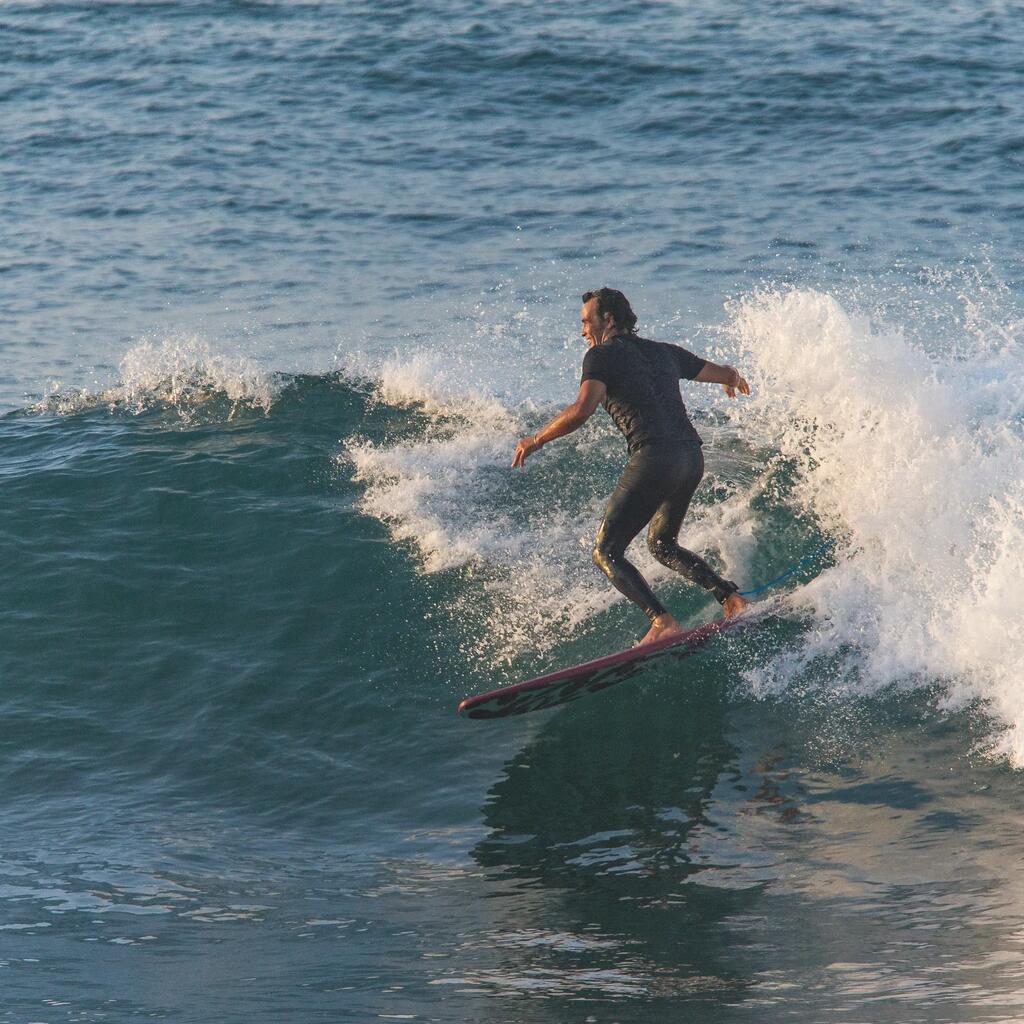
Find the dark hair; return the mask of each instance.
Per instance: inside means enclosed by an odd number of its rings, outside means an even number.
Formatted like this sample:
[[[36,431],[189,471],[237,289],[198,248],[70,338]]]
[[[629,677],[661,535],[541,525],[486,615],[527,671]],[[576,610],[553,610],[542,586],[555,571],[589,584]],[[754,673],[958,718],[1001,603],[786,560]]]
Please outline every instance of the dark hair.
[[[593,291],[589,291],[583,294],[582,301],[585,303],[592,299],[597,299],[597,311],[600,317],[610,313],[618,329],[633,334],[637,318],[623,293],[611,288],[603,287]]]

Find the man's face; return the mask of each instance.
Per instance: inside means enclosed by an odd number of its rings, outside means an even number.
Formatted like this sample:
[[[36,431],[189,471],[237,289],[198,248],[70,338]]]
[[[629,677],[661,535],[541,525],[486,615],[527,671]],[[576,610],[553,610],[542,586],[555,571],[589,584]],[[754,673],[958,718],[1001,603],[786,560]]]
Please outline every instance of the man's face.
[[[594,297],[583,304],[581,310],[581,334],[588,342],[591,347],[604,341],[609,331],[614,326],[610,314],[605,314],[603,318],[597,313],[598,299]]]

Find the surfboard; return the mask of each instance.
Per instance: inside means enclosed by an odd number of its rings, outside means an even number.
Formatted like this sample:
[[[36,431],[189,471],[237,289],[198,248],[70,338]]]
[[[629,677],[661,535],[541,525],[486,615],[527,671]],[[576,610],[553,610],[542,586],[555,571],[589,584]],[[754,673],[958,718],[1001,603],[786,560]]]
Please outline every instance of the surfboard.
[[[710,622],[672,637],[622,651],[526,681],[467,698],[459,704],[458,713],[464,717],[476,719],[496,719],[556,707],[608,688],[632,677],[659,661],[687,658],[722,633],[749,625],[762,617],[761,609],[749,609],[742,616]]]

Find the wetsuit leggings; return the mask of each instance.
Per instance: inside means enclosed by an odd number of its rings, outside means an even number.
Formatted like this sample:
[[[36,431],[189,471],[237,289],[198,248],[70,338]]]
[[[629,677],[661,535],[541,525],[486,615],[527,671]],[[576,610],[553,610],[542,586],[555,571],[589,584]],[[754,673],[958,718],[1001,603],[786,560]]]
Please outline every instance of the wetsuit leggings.
[[[642,608],[651,621],[666,611],[635,566],[625,558],[626,547],[648,522],[647,546],[656,560],[712,593],[720,603],[737,590],[736,585],[718,575],[701,557],[677,545],[677,536],[694,492],[704,473],[703,449],[697,444],[670,447],[646,446],[632,455],[608,504],[605,516],[596,536],[593,560],[619,591]]]

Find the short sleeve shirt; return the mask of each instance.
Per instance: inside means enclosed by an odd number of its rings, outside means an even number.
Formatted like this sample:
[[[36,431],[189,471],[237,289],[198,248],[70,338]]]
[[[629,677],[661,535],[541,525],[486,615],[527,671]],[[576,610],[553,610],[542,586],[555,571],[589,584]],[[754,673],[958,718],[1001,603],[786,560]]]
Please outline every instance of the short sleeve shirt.
[[[694,379],[706,364],[705,360],[679,346],[651,341],[630,335],[619,335],[589,349],[584,357],[582,380],[600,380],[608,388],[604,406],[627,441],[630,454],[648,445],[702,444],[701,439],[688,417],[679,389],[679,379]]]

